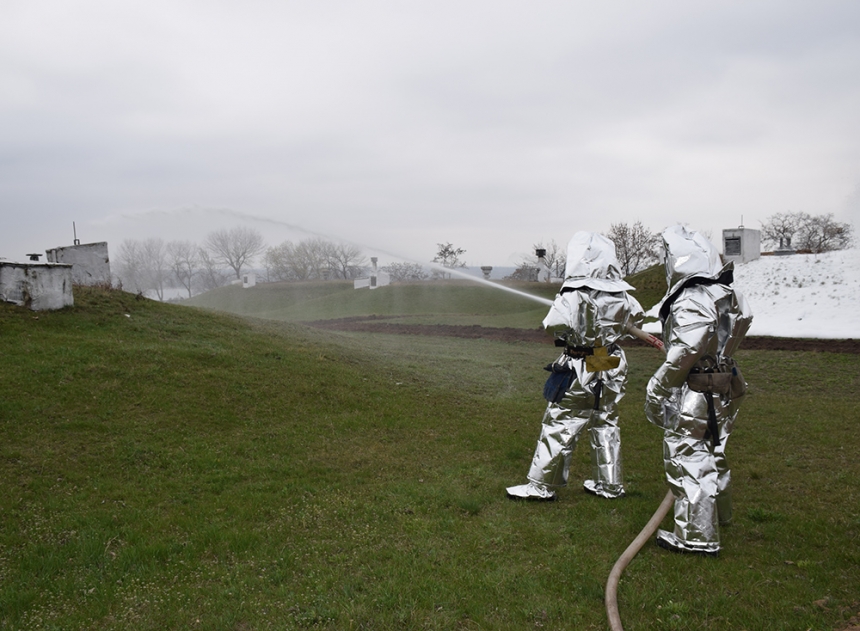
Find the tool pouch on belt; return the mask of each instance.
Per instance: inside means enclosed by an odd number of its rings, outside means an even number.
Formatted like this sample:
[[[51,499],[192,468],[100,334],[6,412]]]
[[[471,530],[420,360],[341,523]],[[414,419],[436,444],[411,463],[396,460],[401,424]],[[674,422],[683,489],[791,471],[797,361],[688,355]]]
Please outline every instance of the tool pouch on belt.
[[[715,447],[720,445],[719,432],[714,401],[714,395],[726,395],[731,399],[735,399],[744,395],[746,391],[746,383],[735,361],[731,358],[722,358],[719,363],[709,357],[700,362],[699,366],[693,368],[687,377],[687,385],[692,390],[706,395],[708,410],[708,430],[705,436],[711,438]]]
[[[571,366],[557,362],[547,365],[544,369],[551,373],[545,384],[543,394],[544,398],[549,402],[554,403],[560,403],[575,378],[575,373]]]
[[[690,389],[696,392],[728,395],[730,399],[736,399],[743,396],[746,392],[746,383],[738,366],[733,358],[722,358],[718,365],[706,368],[696,367],[692,369],[687,379],[687,383]]]
[[[731,383],[733,375],[731,373],[711,372],[691,373],[688,375],[687,383],[690,389],[696,392],[715,394],[729,394],[731,390]]]

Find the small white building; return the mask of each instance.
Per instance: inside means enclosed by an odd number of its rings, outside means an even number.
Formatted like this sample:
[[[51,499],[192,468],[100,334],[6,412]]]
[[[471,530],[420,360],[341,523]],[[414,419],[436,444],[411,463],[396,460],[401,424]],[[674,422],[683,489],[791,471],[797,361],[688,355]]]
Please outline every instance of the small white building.
[[[377,257],[371,257],[372,270],[369,278],[363,278],[354,280],[354,289],[366,288],[373,289],[380,287],[390,285],[390,275],[385,272],[377,270]]]
[[[243,288],[250,288],[256,286],[256,277],[255,272],[251,271],[243,273],[242,278],[242,284]]]
[[[725,261],[734,261],[743,264],[760,258],[761,252],[761,239],[759,230],[749,229],[742,227],[734,229],[723,229],[723,253]]]
[[[84,285],[96,285],[111,284],[111,273],[107,241],[88,244],[78,244],[71,246],[53,248],[46,251],[48,262],[55,263],[70,264],[72,268],[72,279],[75,284]]]
[[[60,309],[74,304],[73,293],[72,264],[42,263],[20,263],[0,261],[0,301],[9,302],[36,311]]]

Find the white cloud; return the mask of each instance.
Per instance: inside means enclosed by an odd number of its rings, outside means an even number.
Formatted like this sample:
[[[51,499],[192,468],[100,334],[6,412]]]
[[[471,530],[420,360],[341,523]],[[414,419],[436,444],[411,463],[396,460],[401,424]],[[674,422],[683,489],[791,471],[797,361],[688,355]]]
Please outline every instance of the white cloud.
[[[351,235],[375,246],[380,237],[432,258],[436,242],[451,241],[484,262],[501,264],[542,238],[564,241],[577,229],[606,230],[610,222],[642,220],[655,230],[680,220],[713,232],[743,221],[750,226],[779,211],[832,212],[847,219],[860,174],[857,112],[860,104],[860,6],[853,2],[666,2],[630,5],[565,2],[265,2],[142,1],[134,2],[33,0],[11,2],[0,26],[0,203],[4,216],[0,256],[19,257],[23,251],[59,245],[55,225],[92,225],[95,240],[131,238],[141,226],[98,221],[120,213],[219,207],[306,224],[321,232]],[[211,220],[184,228],[180,238],[203,239]]]

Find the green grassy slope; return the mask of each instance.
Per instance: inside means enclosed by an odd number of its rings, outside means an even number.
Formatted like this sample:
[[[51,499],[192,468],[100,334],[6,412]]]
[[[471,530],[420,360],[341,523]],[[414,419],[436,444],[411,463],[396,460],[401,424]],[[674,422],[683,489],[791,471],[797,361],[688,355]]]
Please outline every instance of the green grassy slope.
[[[308,321],[370,315],[397,317],[400,322],[436,323],[525,328],[537,328],[546,313],[546,306],[500,288],[504,287],[543,298],[552,300],[560,286],[541,283],[515,282],[496,283],[498,288],[464,280],[454,281],[396,284],[372,290],[354,290],[351,282],[338,281],[297,283],[266,283],[247,289],[236,286],[225,287],[196,296],[182,304],[269,319],[287,321]],[[665,292],[665,280],[661,266],[655,266],[626,279],[637,288],[633,294],[646,310],[659,301]]]
[[[411,321],[430,323],[471,324],[533,328],[538,327],[546,312],[546,306],[517,294],[473,282],[456,280],[444,282],[397,284],[370,290],[354,290],[351,282],[280,283],[262,284],[246,289],[236,286],[224,287],[193,298],[183,304],[282,321],[307,321],[369,315],[399,317],[406,316]],[[550,299],[559,287],[537,283],[507,283],[499,286]]]
[[[667,291],[665,271],[663,265],[656,265],[632,275],[625,280],[637,289],[633,294],[646,311],[661,300]]]
[[[616,558],[646,522],[664,494],[659,431],[641,420],[644,384],[660,359],[652,349],[630,349],[631,379],[621,407],[628,497],[611,503],[584,494],[578,483],[590,473],[585,440],[574,455],[570,486],[554,504],[522,504],[504,499],[505,485],[523,482],[539,428],[546,345],[319,332],[289,323],[247,319],[135,299],[127,293],[75,289],[76,307],[38,314],[0,303],[0,481],[0,629],[439,629],[606,628],[602,587]],[[858,452],[860,357],[818,353],[742,352],[741,361],[752,388],[729,447],[735,483],[735,524],[724,532],[724,552],[719,560],[675,556],[648,544],[625,572],[618,599],[626,629],[841,629],[856,610],[860,575],[860,467]]]

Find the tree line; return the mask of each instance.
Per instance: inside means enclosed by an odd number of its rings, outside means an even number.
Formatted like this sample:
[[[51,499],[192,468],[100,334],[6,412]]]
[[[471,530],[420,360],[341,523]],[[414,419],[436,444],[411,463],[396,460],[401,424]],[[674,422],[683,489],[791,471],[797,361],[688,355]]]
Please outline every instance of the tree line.
[[[813,215],[803,212],[788,212],[774,214],[762,226],[762,241],[771,247],[818,253],[849,248],[853,242],[853,229],[850,223],[836,222],[832,214]]]
[[[261,233],[246,226],[212,231],[201,245],[188,241],[165,241],[159,238],[123,240],[114,256],[114,272],[120,287],[135,293],[154,293],[159,300],[164,300],[165,288],[181,288],[189,297],[242,279],[242,272],[258,261],[266,282],[290,282],[324,280],[354,280],[369,272],[368,260],[359,247],[349,244],[332,242],[321,238],[311,238],[295,243],[288,240],[276,246],[266,247]],[[436,268],[429,270],[416,262],[395,262],[378,269],[388,274],[392,282],[423,281],[451,276]],[[433,262],[450,269],[466,266],[460,258],[466,251],[449,243],[439,245]]]
[[[242,272],[259,259],[266,281],[354,280],[369,272],[367,258],[357,246],[314,238],[267,247],[261,234],[252,228],[239,226],[210,232],[201,245],[188,241],[164,241],[159,238],[123,241],[114,257],[114,269],[121,288],[138,293],[152,292],[162,301],[167,287],[182,288],[189,296],[216,288],[242,278]],[[852,224],[836,222],[832,214],[812,215],[801,211],[772,214],[762,225],[761,233],[763,246],[817,253],[850,247],[853,242]],[[656,263],[661,249],[659,233],[650,231],[640,220],[633,223],[613,223],[605,234],[614,243],[623,276],[630,276]],[[415,262],[395,262],[380,268],[394,283],[451,277],[445,270],[466,267],[461,256],[467,251],[450,243],[439,243],[433,262],[439,265],[428,270]],[[566,247],[552,240],[535,244],[533,250],[542,250],[544,263],[552,277],[563,278],[566,264]],[[535,280],[537,270],[534,257],[525,257],[508,279]]]
[[[115,274],[122,288],[137,293],[153,292],[160,301],[164,299],[165,287],[181,287],[190,297],[197,293],[211,290],[242,278],[242,270],[248,270],[259,258],[267,281],[291,281],[358,278],[366,269],[366,259],[358,247],[334,243],[318,238],[309,239],[296,243],[287,241],[277,246],[267,247],[261,234],[252,228],[239,226],[231,229],[216,230],[208,234],[202,245],[189,241],[165,241],[159,238],[123,241],[113,257]]]

